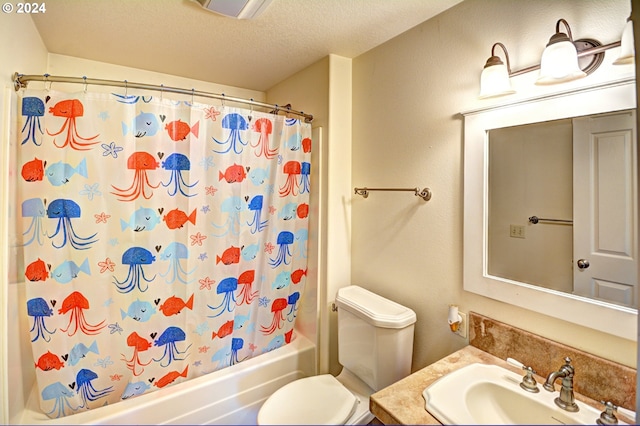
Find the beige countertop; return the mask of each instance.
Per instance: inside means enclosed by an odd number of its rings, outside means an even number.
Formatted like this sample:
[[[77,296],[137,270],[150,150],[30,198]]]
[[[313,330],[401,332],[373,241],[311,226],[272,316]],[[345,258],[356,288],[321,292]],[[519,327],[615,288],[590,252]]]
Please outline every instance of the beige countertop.
[[[440,422],[426,411],[424,398],[421,393],[431,383],[450,372],[473,363],[495,364],[521,374],[521,370],[506,363],[506,361],[472,346],[467,346],[450,355],[373,394],[370,399],[370,410],[382,424],[440,424]],[[594,401],[576,393],[575,399],[601,409],[602,406]],[[544,382],[543,378],[535,376],[538,383]],[[619,420],[630,422],[622,416],[618,415]]]

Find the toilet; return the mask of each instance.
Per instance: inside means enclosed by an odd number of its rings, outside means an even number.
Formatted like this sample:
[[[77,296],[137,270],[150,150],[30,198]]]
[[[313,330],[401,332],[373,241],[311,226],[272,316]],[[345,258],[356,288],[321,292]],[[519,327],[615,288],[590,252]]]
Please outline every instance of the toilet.
[[[375,417],[369,412],[369,398],[371,394],[411,374],[414,327],[416,316],[412,310],[358,286],[353,285],[339,289],[335,301],[338,309],[338,345],[339,363],[344,367],[337,377],[327,374],[298,379],[280,388],[268,398],[258,412],[257,423],[262,425],[273,424],[367,424]]]

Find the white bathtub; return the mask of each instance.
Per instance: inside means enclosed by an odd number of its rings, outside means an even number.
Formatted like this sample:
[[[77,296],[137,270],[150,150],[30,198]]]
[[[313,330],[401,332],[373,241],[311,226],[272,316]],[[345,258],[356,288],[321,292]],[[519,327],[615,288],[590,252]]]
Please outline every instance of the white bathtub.
[[[294,380],[315,374],[315,345],[308,339],[299,334],[290,344],[273,351],[221,370],[197,378],[114,404],[57,419],[49,419],[38,407],[36,385],[32,390],[19,423],[24,424],[256,424],[257,413],[264,400],[280,387]]]

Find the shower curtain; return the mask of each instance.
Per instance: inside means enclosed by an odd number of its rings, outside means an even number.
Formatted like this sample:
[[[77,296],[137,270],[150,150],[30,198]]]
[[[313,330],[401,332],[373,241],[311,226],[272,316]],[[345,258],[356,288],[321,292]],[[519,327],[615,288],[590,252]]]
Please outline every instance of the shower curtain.
[[[21,120],[17,155],[21,175],[16,177],[21,215],[16,225],[22,234],[28,317],[41,408],[49,417],[57,418],[141,395],[232,365],[290,342],[306,275],[311,137],[311,125],[296,119],[227,106],[194,103],[192,99],[179,101],[126,93],[61,92],[50,90],[23,90],[17,109]]]

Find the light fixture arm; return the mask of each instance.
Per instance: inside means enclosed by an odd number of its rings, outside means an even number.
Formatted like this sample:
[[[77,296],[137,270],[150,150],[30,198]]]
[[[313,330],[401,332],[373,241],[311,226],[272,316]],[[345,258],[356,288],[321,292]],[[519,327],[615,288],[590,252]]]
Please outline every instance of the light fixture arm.
[[[496,57],[498,55],[495,55],[495,50],[496,46],[500,46],[504,52],[506,63],[508,73],[511,74],[511,72],[510,61],[508,52],[506,48],[503,43],[497,42],[492,46],[492,48],[491,53],[492,57]]]
[[[560,23],[563,23],[567,31],[567,35],[569,39],[569,41],[573,42],[573,40],[571,30],[569,25],[567,21],[561,18],[561,19],[558,20],[556,24],[556,34],[560,33]]]

